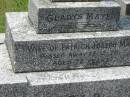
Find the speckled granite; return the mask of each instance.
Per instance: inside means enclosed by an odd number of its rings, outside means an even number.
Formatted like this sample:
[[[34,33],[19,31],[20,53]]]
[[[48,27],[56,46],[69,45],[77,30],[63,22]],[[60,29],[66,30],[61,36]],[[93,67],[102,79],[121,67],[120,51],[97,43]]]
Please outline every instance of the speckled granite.
[[[114,1],[112,0],[50,0],[53,2],[93,2],[106,1]]]
[[[97,2],[102,0],[50,0],[53,2]]]
[[[9,56],[8,55],[5,45],[6,44],[1,44],[0,47],[0,97],[26,97],[27,87],[27,81],[26,76],[25,76],[21,74],[15,74],[12,69],[12,67]]]
[[[95,69],[77,70],[67,71],[51,72],[32,74],[28,75],[28,77],[27,77],[30,82],[30,88],[29,97],[129,97],[130,95],[130,67],[118,67],[114,68],[109,68]]]
[[[4,42],[5,37],[5,33],[0,33],[0,44],[3,44]]]
[[[130,93],[130,66],[119,67],[103,68],[91,69],[73,70],[61,71],[47,72],[43,72],[23,73],[15,73],[12,71],[11,64],[5,45],[0,45],[0,93],[0,97],[73,97],[122,97],[129,97]]]
[[[63,3],[59,2],[51,3],[50,0],[30,0],[29,7],[29,17],[33,25],[36,29],[37,33],[43,34],[60,33],[67,33],[86,32],[105,31],[118,30],[118,26],[120,15],[120,8],[119,4],[113,1],[108,2],[102,1],[104,2],[65,2]]]
[[[14,71],[17,72],[27,72],[34,71],[63,70],[72,69],[89,68],[102,67],[119,66],[130,65],[130,20],[129,20],[125,18],[121,18],[120,25],[121,29],[118,31],[99,32],[81,33],[72,33],[50,34],[37,34],[35,30],[30,24],[28,20],[28,13],[7,13],[6,15],[7,21],[6,44],[8,48]]]

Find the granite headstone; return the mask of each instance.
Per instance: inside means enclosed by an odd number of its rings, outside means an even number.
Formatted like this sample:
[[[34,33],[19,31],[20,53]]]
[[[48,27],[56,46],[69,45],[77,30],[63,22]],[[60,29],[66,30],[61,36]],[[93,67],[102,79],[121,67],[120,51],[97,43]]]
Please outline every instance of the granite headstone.
[[[7,30],[8,28],[6,35],[6,42],[11,58],[13,66],[15,72],[24,72],[37,71],[58,70],[74,69],[85,68],[105,67],[114,66],[119,66],[130,65],[130,41],[130,21],[126,19],[121,19],[120,27],[121,25],[121,27],[119,31],[108,31],[104,33],[104,32],[77,33],[73,33],[51,34],[37,34],[35,30],[29,22],[28,17],[28,13],[8,13],[6,16],[8,25]]]
[[[48,72],[43,72],[23,73],[15,73],[12,71],[11,64],[5,44],[1,45],[0,46],[0,63],[1,61],[0,68],[0,75],[1,73],[0,80],[0,96],[3,97],[53,97],[85,97],[129,97],[130,93],[129,88],[130,90],[130,66],[104,68],[77,70],[58,71]]]
[[[119,20],[120,14],[120,5],[113,1],[105,2],[107,1],[97,2],[76,2],[52,3],[48,0],[30,0],[29,7],[29,16],[30,20],[38,33],[42,34],[63,33],[67,33],[86,32],[105,31],[119,30],[118,29]]]

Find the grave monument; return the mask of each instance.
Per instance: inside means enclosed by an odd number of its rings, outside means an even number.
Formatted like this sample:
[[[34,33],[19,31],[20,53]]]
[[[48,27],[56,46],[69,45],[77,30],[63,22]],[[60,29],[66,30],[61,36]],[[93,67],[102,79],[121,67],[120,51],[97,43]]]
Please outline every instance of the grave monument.
[[[114,1],[108,0],[103,1],[101,0],[93,0],[91,3],[90,0],[29,0],[29,12],[10,12],[6,13],[6,27],[5,44],[0,44],[0,63],[1,61],[0,70],[0,88],[0,96],[3,97],[129,97],[130,95],[130,20],[125,17],[120,17],[120,5]]]

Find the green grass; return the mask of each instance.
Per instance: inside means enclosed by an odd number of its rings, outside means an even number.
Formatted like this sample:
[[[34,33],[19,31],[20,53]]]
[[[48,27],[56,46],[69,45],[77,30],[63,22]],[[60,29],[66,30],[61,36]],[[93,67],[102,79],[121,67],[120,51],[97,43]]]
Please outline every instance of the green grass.
[[[5,19],[4,15],[1,15],[0,18],[0,33],[3,32],[4,32],[5,26],[4,28],[5,23],[4,19],[5,21]]]
[[[5,32],[5,12],[16,12],[27,11],[27,8],[28,0],[0,0],[0,32]]]

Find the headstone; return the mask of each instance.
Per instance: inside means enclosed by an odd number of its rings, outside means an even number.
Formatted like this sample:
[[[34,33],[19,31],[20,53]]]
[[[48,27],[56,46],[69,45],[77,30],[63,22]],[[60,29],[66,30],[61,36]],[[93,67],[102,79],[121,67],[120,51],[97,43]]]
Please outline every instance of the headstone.
[[[119,19],[120,15],[120,6],[116,3],[114,1],[106,2],[107,1],[99,2],[76,2],[52,3],[48,0],[30,0],[29,9],[29,17],[31,21],[37,32],[37,33],[44,34],[63,33],[67,33],[86,32],[103,31],[107,31],[118,30]]]
[[[78,70],[57,71],[49,72],[43,72],[23,73],[14,73],[12,70],[11,63],[9,58],[7,48],[6,50],[5,44],[1,45],[0,46],[0,63],[1,61],[0,68],[0,75],[1,73],[0,80],[0,96],[3,97],[85,97],[129,97],[130,93],[130,66],[117,67],[105,68],[90,69]]]
[[[29,8],[29,12],[16,12],[6,13],[6,24],[5,45],[1,41],[0,46],[0,97],[130,97],[130,31],[130,20],[125,17],[120,17],[120,6],[116,3],[112,1],[90,2],[51,2],[51,0],[30,0]]]
[[[60,70],[86,68],[105,67],[130,65],[130,41],[130,20],[126,19],[121,19],[120,24],[120,30],[118,31],[99,32],[81,33],[73,33],[51,34],[37,34],[35,30],[30,24],[28,18],[28,13],[8,13],[7,15],[6,13],[7,23],[6,44],[8,48],[13,66],[15,72],[22,72],[39,71],[56,70]]]

